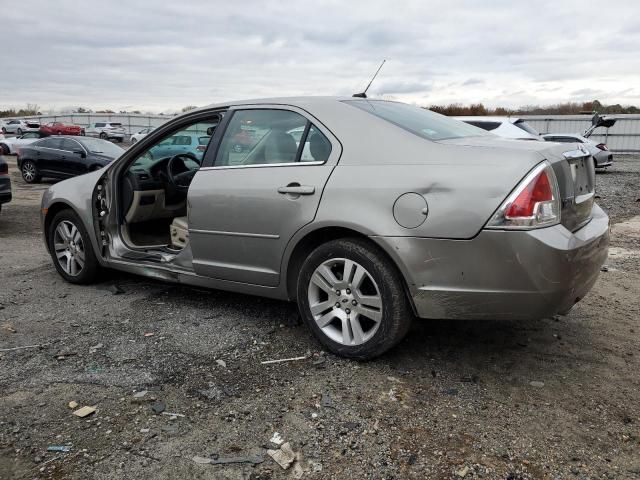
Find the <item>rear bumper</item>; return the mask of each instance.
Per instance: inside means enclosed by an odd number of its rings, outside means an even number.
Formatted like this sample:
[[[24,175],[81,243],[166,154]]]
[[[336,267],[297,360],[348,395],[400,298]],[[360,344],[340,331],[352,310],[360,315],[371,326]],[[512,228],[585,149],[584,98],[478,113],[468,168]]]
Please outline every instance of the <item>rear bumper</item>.
[[[596,168],[602,168],[610,166],[613,164],[613,156],[611,152],[606,151],[602,151],[593,156],[595,157]]]
[[[404,274],[416,312],[420,317],[439,319],[538,319],[567,311],[592,288],[607,257],[609,238],[609,220],[607,215],[595,204],[592,221],[573,234],[561,225],[530,231],[506,231],[484,230],[472,240],[448,240],[401,237],[372,237],[395,258]]]

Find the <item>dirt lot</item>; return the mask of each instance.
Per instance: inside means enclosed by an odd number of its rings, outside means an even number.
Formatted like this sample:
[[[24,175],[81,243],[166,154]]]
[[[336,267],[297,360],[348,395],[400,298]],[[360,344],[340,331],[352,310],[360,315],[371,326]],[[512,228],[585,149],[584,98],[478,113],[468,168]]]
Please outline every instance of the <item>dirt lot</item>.
[[[361,364],[324,354],[308,332],[296,323],[295,308],[289,304],[252,297],[158,283],[142,278],[110,272],[101,284],[85,287],[66,284],[56,273],[41,241],[38,205],[44,185],[26,186],[14,170],[14,200],[0,215],[0,478],[144,479],[393,478],[640,478],[640,157],[618,157],[615,166],[597,178],[601,204],[612,214],[613,229],[611,257],[595,288],[568,316],[532,322],[414,322],[410,336],[399,346],[379,360]],[[298,455],[294,465],[284,472],[266,453],[272,433],[279,432]],[[259,464],[198,464],[193,456],[258,457]],[[67,405],[71,401],[98,408],[93,415],[78,419]],[[264,366],[260,361],[309,355],[309,359]],[[153,398],[164,402],[166,410],[181,416],[152,413]],[[72,445],[69,452],[47,452],[48,445]],[[42,343],[41,348],[6,349]],[[147,390],[141,399],[133,394]]]

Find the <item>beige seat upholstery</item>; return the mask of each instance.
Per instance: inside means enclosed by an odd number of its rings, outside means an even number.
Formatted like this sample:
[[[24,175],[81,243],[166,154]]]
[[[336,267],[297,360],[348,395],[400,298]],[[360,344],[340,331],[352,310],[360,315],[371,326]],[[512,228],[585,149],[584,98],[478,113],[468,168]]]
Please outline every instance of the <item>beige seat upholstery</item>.
[[[175,217],[170,225],[171,243],[174,248],[184,248],[187,244],[189,235],[188,232],[188,220],[187,216],[182,216],[180,217]]]

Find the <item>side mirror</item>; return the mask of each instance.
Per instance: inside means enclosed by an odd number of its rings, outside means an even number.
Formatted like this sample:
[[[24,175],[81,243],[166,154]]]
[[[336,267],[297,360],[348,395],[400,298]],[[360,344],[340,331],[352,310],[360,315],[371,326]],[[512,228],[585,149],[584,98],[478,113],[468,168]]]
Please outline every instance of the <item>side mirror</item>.
[[[81,150],[74,150],[73,153],[80,156],[82,158],[86,158],[86,155],[85,151]]]

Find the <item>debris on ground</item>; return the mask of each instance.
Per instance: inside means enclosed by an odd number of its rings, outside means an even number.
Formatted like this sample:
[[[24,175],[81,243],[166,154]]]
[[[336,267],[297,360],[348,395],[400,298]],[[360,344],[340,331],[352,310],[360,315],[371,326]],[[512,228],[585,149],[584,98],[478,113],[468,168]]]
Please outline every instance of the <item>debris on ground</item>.
[[[154,414],[158,415],[164,412],[166,408],[166,405],[164,401],[160,400],[155,402],[151,405],[151,409]]]
[[[125,290],[117,284],[112,284],[107,287],[107,289],[114,295],[116,295],[125,293]]]
[[[151,337],[155,335],[155,333],[153,332],[145,332],[144,335],[144,337]]]
[[[132,396],[136,399],[141,399],[144,397],[145,397],[148,392],[147,390],[143,390],[138,392],[137,392]]]
[[[68,404],[68,408],[72,409],[72,410],[77,408],[80,405],[75,401],[70,401]]]
[[[270,442],[278,446],[282,445],[284,442],[284,440],[279,432],[274,432],[271,438],[270,437]]]
[[[224,457],[212,458],[211,461],[212,464],[230,464],[249,463],[255,465],[259,464],[264,462],[264,457],[259,455],[254,456],[236,457]]]
[[[77,416],[81,418],[87,417],[89,415],[93,414],[96,410],[96,408],[92,406],[85,406],[73,412],[73,415]]]
[[[296,457],[295,453],[292,449],[289,442],[285,442],[287,443],[283,443],[279,449],[268,449],[267,454],[283,469],[288,469],[294,461]]]
[[[456,472],[456,475],[461,478],[465,478],[469,471],[470,470],[468,466],[465,466]]]
[[[99,343],[95,345],[91,347],[90,346],[89,353],[95,353],[96,351],[104,346],[102,343]]]
[[[185,415],[183,414],[168,412],[162,412],[163,415],[166,415],[172,417],[185,417]]]
[[[23,346],[8,348],[6,348],[0,349],[0,352],[4,352],[18,350],[25,349],[38,348],[46,346],[50,345],[48,344],[50,343],[45,343],[43,344],[39,344]]]
[[[51,445],[47,447],[47,451],[54,452],[69,452],[73,446],[69,445]]]
[[[334,408],[333,403],[330,396],[328,392],[323,392],[321,398],[321,403],[322,407],[327,408]]]
[[[265,461],[263,456],[257,455],[256,456],[220,457],[215,456],[211,457],[206,457],[196,456],[192,457],[192,461],[199,464],[212,464],[216,465],[231,464],[239,464],[246,463],[250,464],[257,465]]]
[[[608,272],[609,270],[609,269],[608,265],[603,265],[600,270],[603,272]]]
[[[544,382],[540,381],[533,381],[529,382],[530,385],[537,388],[541,388],[545,386]]]
[[[271,364],[287,362],[294,361],[304,360],[308,358],[308,354],[304,356],[295,357],[279,359],[263,361],[260,363],[264,365],[268,364]]]
[[[2,329],[11,333],[17,333],[17,329],[16,331],[11,324],[7,323],[6,323],[2,325]]]
[[[220,359],[217,359],[216,362],[218,365],[224,368],[226,368],[226,366],[227,366],[225,361]]]

